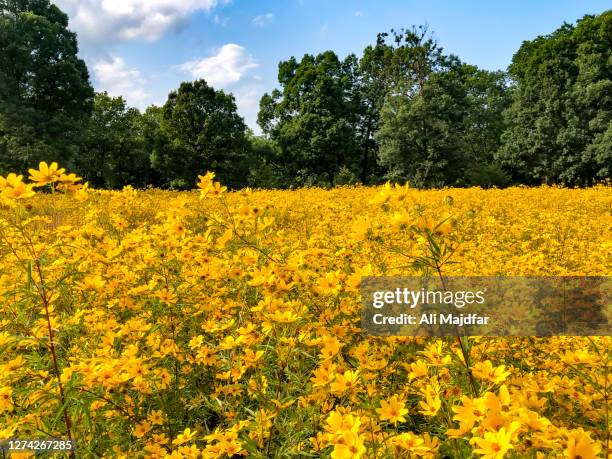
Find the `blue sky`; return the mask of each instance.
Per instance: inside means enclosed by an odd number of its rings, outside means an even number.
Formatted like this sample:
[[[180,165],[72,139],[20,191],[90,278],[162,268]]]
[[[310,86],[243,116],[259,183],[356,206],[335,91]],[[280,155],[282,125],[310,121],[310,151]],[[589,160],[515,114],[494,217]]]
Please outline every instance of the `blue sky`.
[[[446,52],[456,54],[464,61],[489,70],[506,69],[521,42],[553,31],[565,21],[572,22],[586,14],[598,14],[610,7],[609,1],[594,0],[476,1],[322,0],[55,0],[70,17],[70,27],[78,33],[81,55],[87,61],[94,87],[125,98],[129,103],[142,109],[151,104],[163,104],[169,92],[185,81],[203,77],[216,88],[235,93],[240,113],[257,133],[256,118],[260,96],[276,87],[277,63],[290,57],[332,49],[342,57],[350,53],[360,54],[363,48],[374,41],[378,32],[427,23]]]

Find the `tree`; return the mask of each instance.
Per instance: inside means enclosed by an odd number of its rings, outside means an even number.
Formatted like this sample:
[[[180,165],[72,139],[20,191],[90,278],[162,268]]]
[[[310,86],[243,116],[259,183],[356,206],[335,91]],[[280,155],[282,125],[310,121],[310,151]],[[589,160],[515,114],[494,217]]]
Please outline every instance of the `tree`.
[[[111,97],[106,92],[96,94],[93,112],[87,126],[87,133],[84,151],[75,160],[77,169],[90,184],[96,187],[117,188],[127,185],[141,187],[146,186],[149,182],[150,161],[146,146],[142,116],[137,109],[128,107],[122,97]]]
[[[162,185],[183,188],[192,187],[199,174],[207,170],[214,171],[221,182],[232,187],[247,186],[250,155],[245,123],[238,114],[236,104],[233,96],[222,91],[217,91],[202,80],[192,82],[183,82],[178,90],[170,93],[167,101],[162,109],[159,124],[160,131],[156,136],[154,150],[152,156],[152,166],[159,176]]]
[[[258,122],[264,133],[277,143],[282,153],[283,164],[288,174],[292,175],[299,184],[306,184],[313,180],[325,180],[333,186],[335,176],[343,166],[352,167],[356,162],[355,102],[353,93],[358,63],[355,56],[351,55],[342,62],[333,51],[327,51],[316,56],[305,55],[299,63],[294,57],[279,64],[278,79],[283,91],[275,90],[270,94],[266,94],[261,98]]]
[[[477,185],[486,187],[494,185],[503,186],[509,184],[510,178],[495,157],[501,145],[501,137],[505,128],[504,111],[511,105],[511,94],[506,73],[501,71],[486,71],[470,65],[464,64],[458,69],[457,82],[462,85],[460,96],[462,100],[462,119],[459,131],[462,162],[462,176],[458,184],[465,185]]]
[[[417,186],[467,185],[503,181],[494,172],[504,175],[493,164],[503,126],[502,112],[509,105],[505,77],[502,72],[487,72],[463,63],[456,56],[446,56],[427,29],[423,26],[388,34],[379,34],[376,46],[366,48],[362,65],[367,71],[376,102],[371,104],[380,106],[378,128],[375,137],[379,144],[379,163],[387,169],[386,178],[396,181],[407,180]]]
[[[249,169],[249,185],[258,188],[288,188],[292,182],[292,177],[286,174],[286,170],[283,166],[282,153],[276,142],[264,136],[256,136],[249,129],[248,137],[252,154],[252,159]]]
[[[78,46],[75,34],[68,30],[68,17],[48,0],[0,0],[0,169],[22,171],[41,160],[56,160],[66,164],[77,154],[84,125],[92,109],[93,93],[85,63],[77,57]]]
[[[380,113],[386,99],[392,87],[391,80],[388,76],[393,53],[393,47],[385,42],[386,34],[378,34],[375,46],[367,46],[359,63],[359,74],[358,95],[359,101],[356,128],[360,148],[361,162],[361,169],[360,176],[361,182],[365,184],[369,182],[371,178],[379,178],[382,174],[382,170],[377,170],[378,143],[374,135],[379,130]]]
[[[612,169],[612,9],[598,16],[585,16],[575,25],[565,24],[551,34],[524,42],[513,58],[509,71],[515,85],[512,105],[506,113],[508,128],[503,137],[503,145],[497,157],[512,174],[515,180],[527,183],[554,183],[563,182],[567,184],[587,185],[610,176]]]
[[[440,186],[456,182],[461,176],[461,137],[462,113],[460,89],[457,84],[456,76],[449,72],[429,75],[417,92],[396,94],[388,97],[381,114],[381,126],[376,138],[381,142],[379,157],[380,161],[387,169],[387,178],[393,181],[409,181],[412,185],[420,187],[431,186]]]
[[[143,139],[144,147],[149,156],[149,178],[147,184],[160,187],[168,184],[168,177],[166,169],[163,177],[157,169],[161,169],[159,159],[164,157],[165,154],[171,150],[171,141],[162,128],[163,108],[155,105],[150,105],[142,114],[139,121]]]
[[[411,41],[409,47],[425,46],[425,50],[403,54],[421,56],[424,61],[431,60],[430,64],[419,64],[410,72],[405,73],[405,80],[394,84],[396,88],[387,97],[382,110],[380,126],[377,137],[381,145],[379,156],[380,162],[388,169],[387,178],[396,181],[407,180],[417,186],[503,185],[508,179],[493,158],[500,145],[500,138],[503,127],[503,112],[509,103],[506,79],[503,72],[487,72],[462,62],[456,57],[443,55],[440,48],[434,47],[427,41],[423,46],[417,41]]]
[[[408,96],[418,92],[430,73],[439,65],[442,51],[429,32],[427,26],[419,26],[388,33],[378,33],[375,46],[369,45],[365,49],[359,65],[360,76],[358,88],[360,107],[357,123],[357,130],[360,139],[361,161],[361,181],[367,183],[370,177],[379,178],[384,172],[384,168],[376,167],[383,163],[375,164],[379,153],[379,143],[375,135],[380,127],[380,119],[383,107],[389,97],[401,95]]]

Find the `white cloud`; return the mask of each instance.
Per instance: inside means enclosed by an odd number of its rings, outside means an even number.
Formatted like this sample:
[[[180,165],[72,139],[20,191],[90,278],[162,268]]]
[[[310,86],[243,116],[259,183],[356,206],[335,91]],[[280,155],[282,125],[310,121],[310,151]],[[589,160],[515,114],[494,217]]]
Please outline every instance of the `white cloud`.
[[[361,11],[356,11],[354,14],[355,17],[363,17],[364,15],[365,14]]]
[[[228,24],[231,18],[229,17],[222,17],[218,15],[214,15],[213,18],[213,23],[222,27],[226,27]]]
[[[232,89],[232,92],[235,96],[239,114],[244,117],[246,124],[257,134],[261,134],[261,131],[257,124],[257,117],[259,110],[259,102],[265,91],[264,82],[260,77],[256,76],[247,78],[236,87]]]
[[[94,71],[97,89],[106,91],[113,97],[123,96],[129,105],[136,106],[140,108],[144,108],[145,102],[149,95],[143,88],[146,82],[142,77],[139,70],[128,67],[123,59],[116,56],[107,61],[100,61],[94,65]]]
[[[236,44],[226,44],[219,49],[215,55],[203,59],[186,62],[178,67],[181,70],[188,73],[195,79],[203,78],[212,86],[223,88],[234,84],[240,81],[249,70],[259,67],[245,48]]]
[[[260,15],[259,15],[253,18],[252,22],[255,26],[260,27],[264,27],[272,21],[274,17],[273,13],[268,13]]]
[[[235,97],[239,114],[244,117],[246,122],[256,133],[260,133],[256,121],[259,108],[259,100],[265,91],[263,78],[250,71],[259,67],[245,48],[236,44],[226,44],[216,51],[214,55],[201,59],[187,62],[177,67],[188,74],[194,79],[203,78],[216,89],[229,89]]]
[[[218,0],[56,0],[56,3],[71,17],[71,26],[85,42],[99,44],[99,46],[136,39],[154,41],[160,38],[169,31],[176,30],[185,24],[189,15],[198,10],[209,11],[218,4]]]

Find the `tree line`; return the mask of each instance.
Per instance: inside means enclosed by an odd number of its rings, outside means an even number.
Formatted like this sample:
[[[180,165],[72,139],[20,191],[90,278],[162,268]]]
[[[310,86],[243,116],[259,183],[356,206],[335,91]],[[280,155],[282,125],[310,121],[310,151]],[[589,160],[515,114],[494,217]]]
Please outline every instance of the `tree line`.
[[[85,63],[78,56],[77,36],[68,29],[68,16],[47,0],[0,0],[0,173],[21,172],[43,160],[60,162],[85,178],[93,187],[152,186],[181,189],[192,187],[198,173],[210,169],[228,187],[283,187],[408,181],[417,187],[537,185],[542,183],[587,186],[612,176],[612,11],[585,16],[574,24],[565,24],[550,34],[523,43],[506,71],[485,71],[444,52],[426,26],[381,32],[360,56],[352,54],[342,59],[332,50],[278,63],[278,87],[261,98],[258,119],[263,135],[255,136],[238,113],[234,95],[212,87],[203,80],[185,82],[169,94],[164,106],[151,106],[143,112],[128,106],[123,98],[93,91]]]

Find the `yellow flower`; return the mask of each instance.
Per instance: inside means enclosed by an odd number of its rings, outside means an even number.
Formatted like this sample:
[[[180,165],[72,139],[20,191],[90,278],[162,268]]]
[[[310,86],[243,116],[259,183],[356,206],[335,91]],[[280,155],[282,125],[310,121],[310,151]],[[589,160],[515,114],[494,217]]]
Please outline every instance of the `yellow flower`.
[[[156,410],[154,411],[153,411],[149,414],[148,419],[153,425],[159,425],[163,424],[164,420],[164,418],[163,414],[161,410]]]
[[[99,275],[86,275],[81,281],[77,283],[81,289],[86,290],[97,290],[103,288],[106,283],[104,279]]]
[[[45,161],[39,163],[39,170],[33,169],[29,169],[30,176],[29,179],[37,183],[34,186],[40,187],[45,185],[51,183],[58,181],[60,177],[64,174],[65,170],[64,168],[59,168],[57,162],[52,162],[50,166]]]
[[[404,432],[390,439],[390,444],[406,450],[410,451],[414,453],[423,453],[427,452],[430,448],[425,445],[424,439],[419,437],[411,432]]]
[[[592,440],[588,434],[581,429],[581,430],[571,433],[567,443],[567,447],[564,451],[564,457],[571,459],[595,459],[600,457],[601,447],[600,443]]]
[[[12,389],[9,387],[0,387],[0,411],[11,411],[13,406],[12,399]]]
[[[426,361],[420,359],[410,364],[409,369],[409,379],[412,380],[418,378],[423,377],[428,375],[428,366]]]
[[[337,375],[334,381],[331,385],[331,389],[332,393],[336,393],[341,394],[347,391],[355,389],[359,385],[360,377],[358,369],[354,371],[348,370],[343,373]]]
[[[346,413],[344,414],[339,411],[332,411],[329,415],[326,421],[325,429],[329,432],[333,434],[348,431],[353,431],[358,432],[361,424],[359,417],[354,416],[351,414]]]
[[[198,176],[199,181],[197,185],[200,190],[200,198],[209,197],[219,197],[224,194],[227,188],[219,183],[213,181],[215,176],[214,172],[208,172],[203,176]]]
[[[576,349],[578,350],[567,351],[563,356],[563,361],[567,363],[575,365],[580,364],[597,364],[599,360],[598,356],[592,353],[585,349]]]
[[[336,365],[330,363],[327,361],[313,371],[314,377],[310,378],[315,387],[319,387],[324,386],[332,382],[334,378]]]
[[[422,408],[419,412],[427,416],[435,416],[439,410],[441,406],[441,399],[437,394],[427,393],[425,401],[420,401],[418,405]]]
[[[215,176],[215,172],[208,171],[204,176],[198,175],[198,177],[199,181],[197,185],[199,189],[205,189],[212,183]]]
[[[196,356],[196,362],[208,366],[216,364],[218,360],[216,354],[210,347],[204,346],[199,349]]]
[[[466,430],[466,431],[471,429],[476,421],[484,418],[486,411],[486,401],[480,398],[474,399],[464,396],[461,399],[462,404],[459,406],[455,406],[451,409],[456,413],[452,419],[457,421],[466,428],[460,430]]]
[[[422,353],[429,361],[430,365],[438,366],[445,365],[451,362],[451,357],[448,355],[442,355],[443,347],[443,343],[441,340],[437,340],[436,342],[429,345]]]
[[[331,454],[331,459],[356,459],[360,458],[365,454],[366,450],[363,439],[354,431],[344,431],[335,440],[334,448]]]
[[[497,432],[485,432],[484,437],[475,437],[470,440],[470,443],[478,446],[472,451],[475,453],[481,455],[483,459],[503,459],[506,453],[513,448],[511,441],[513,434],[512,428],[509,432],[503,427]]]
[[[401,230],[406,228],[412,220],[412,217],[403,209],[394,213],[391,220],[391,226],[396,230]]]
[[[321,358],[324,360],[328,360],[333,358],[342,348],[342,343],[336,338],[332,336],[326,336],[323,341],[323,346],[321,350]]]
[[[137,425],[135,429],[134,434],[137,438],[141,438],[147,434],[150,431],[151,427],[151,423],[149,422],[145,422]]]
[[[189,348],[192,350],[198,349],[203,343],[204,337],[201,335],[197,335],[199,336],[194,336],[189,342]]]
[[[54,345],[63,388],[91,404],[91,424],[80,422],[78,411],[70,410],[74,438],[86,438],[90,430],[107,434],[96,451],[103,457],[199,458],[236,457],[260,449],[266,456],[403,457],[430,459],[461,449],[463,456],[513,456],[595,458],[605,451],[605,387],[612,387],[607,360],[611,337],[465,338],[472,368],[483,392],[474,396],[454,338],[371,336],[360,326],[361,300],[359,289],[365,277],[386,273],[415,275],[409,260],[429,255],[427,235],[434,237],[451,259],[440,268],[445,276],[607,276],[609,269],[612,186],[577,189],[544,186],[539,188],[414,190],[392,186],[288,190],[258,190],[225,194],[222,200],[199,201],[198,194],[212,196],[224,189],[210,173],[200,178],[199,192],[183,192],[135,189],[78,191],[78,176],[62,173],[53,184],[75,193],[36,195],[23,204],[6,196],[23,197],[37,190],[14,173],[0,179],[0,439],[18,437],[35,428],[57,407],[47,396],[57,384],[50,345]],[[524,299],[542,292],[528,287],[510,290],[508,300],[515,303],[512,316],[499,318],[519,329],[532,313],[521,308]],[[414,414],[426,419],[415,433],[405,430]],[[438,225],[452,209],[450,224]],[[210,430],[200,442],[199,432],[208,426]],[[304,432],[303,425],[315,426],[312,432]],[[459,242],[465,252],[452,252]],[[180,419],[167,418],[180,410]]]
[[[278,323],[287,324],[295,322],[300,319],[300,316],[296,314],[292,311],[288,310],[282,311],[278,310],[268,316],[269,319],[273,321]]]
[[[498,412],[509,412],[511,404],[511,398],[507,386],[504,384],[500,386],[499,392],[499,396],[489,392],[485,394],[486,405],[488,409]]]
[[[161,300],[162,302],[171,303],[176,303],[177,299],[177,297],[172,290],[171,290],[166,287],[164,287],[158,292],[157,292],[155,296]]]
[[[381,399],[381,407],[376,409],[379,416],[380,420],[384,421],[388,421],[396,425],[399,422],[405,422],[406,420],[404,416],[408,413],[408,409],[405,408],[405,402],[394,395],[387,401]]]
[[[10,199],[23,199],[31,197],[35,195],[35,193],[32,189],[33,185],[23,183],[23,176],[11,173],[5,178],[0,176],[0,190],[3,197]]]
[[[35,458],[35,454],[32,452],[27,451],[23,452],[19,451],[14,451],[10,453],[10,459],[30,459]]]
[[[342,287],[340,284],[340,280],[338,274],[334,272],[326,274],[318,280],[317,284],[318,290],[321,294],[336,294],[341,291]]]
[[[480,362],[474,365],[473,372],[474,376],[483,379],[487,380],[496,384],[500,383],[506,380],[511,373],[505,369],[505,365],[501,365],[494,368],[490,360],[486,360],[485,362]]]
[[[195,437],[196,433],[195,431],[192,432],[190,428],[186,428],[180,435],[179,433],[174,441],[175,445],[181,445],[190,441]]]
[[[61,174],[59,178],[58,179],[59,182],[63,184],[73,184],[77,182],[82,180],[82,178],[73,173],[69,173],[71,174]]]

